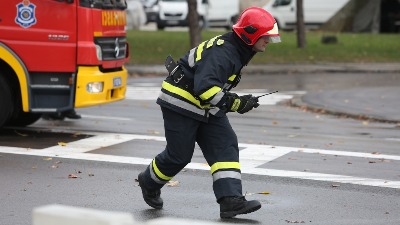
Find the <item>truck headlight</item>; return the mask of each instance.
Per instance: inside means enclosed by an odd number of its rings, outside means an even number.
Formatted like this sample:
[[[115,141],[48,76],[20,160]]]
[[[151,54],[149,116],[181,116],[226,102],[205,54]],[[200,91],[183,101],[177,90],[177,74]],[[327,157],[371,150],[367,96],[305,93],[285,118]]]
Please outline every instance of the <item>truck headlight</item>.
[[[92,82],[87,84],[86,89],[89,93],[99,93],[103,91],[103,89],[104,83],[102,82]]]
[[[95,45],[96,49],[96,54],[99,61],[103,60],[102,59],[102,50],[100,46],[99,45]]]

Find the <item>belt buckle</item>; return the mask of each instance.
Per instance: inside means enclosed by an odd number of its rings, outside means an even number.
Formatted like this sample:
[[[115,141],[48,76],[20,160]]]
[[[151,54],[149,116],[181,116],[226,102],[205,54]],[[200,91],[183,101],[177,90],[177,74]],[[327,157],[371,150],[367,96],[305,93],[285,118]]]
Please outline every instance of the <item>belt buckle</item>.
[[[179,77],[174,78],[173,76],[173,79],[175,83],[179,83],[182,78],[184,77],[184,75],[182,72],[179,76]]]
[[[179,65],[177,66],[171,71],[170,76],[172,76],[173,79],[175,83],[179,83],[180,81],[184,76],[184,75],[181,70],[181,74],[180,72],[179,77],[175,77],[175,73],[176,73],[180,66]]]
[[[175,67],[169,74],[171,76],[173,76],[176,71],[178,70],[179,66],[179,65]]]

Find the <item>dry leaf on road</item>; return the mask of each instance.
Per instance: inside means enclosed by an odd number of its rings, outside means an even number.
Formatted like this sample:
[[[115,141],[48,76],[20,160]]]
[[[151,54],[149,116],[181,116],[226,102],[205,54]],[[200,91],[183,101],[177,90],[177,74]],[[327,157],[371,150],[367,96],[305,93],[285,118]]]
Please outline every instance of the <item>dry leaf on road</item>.
[[[174,181],[170,180],[166,185],[170,187],[180,186],[179,185],[179,181]]]

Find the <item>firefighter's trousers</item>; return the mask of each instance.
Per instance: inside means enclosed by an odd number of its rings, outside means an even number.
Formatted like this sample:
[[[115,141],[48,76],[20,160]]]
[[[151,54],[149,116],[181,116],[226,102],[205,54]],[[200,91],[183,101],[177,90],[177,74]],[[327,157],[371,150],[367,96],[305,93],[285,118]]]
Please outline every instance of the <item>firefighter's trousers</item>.
[[[210,116],[208,123],[203,122],[187,117],[161,106],[164,121],[165,135],[167,143],[165,150],[156,156],[147,168],[145,172],[145,182],[148,189],[160,189],[186,166],[190,162],[194,152],[195,142],[199,145],[207,162],[211,168],[211,173],[213,177],[213,189],[217,200],[223,197],[230,196],[242,196],[242,189],[240,168],[239,161],[239,151],[237,137],[230,124],[226,115],[220,117]]]

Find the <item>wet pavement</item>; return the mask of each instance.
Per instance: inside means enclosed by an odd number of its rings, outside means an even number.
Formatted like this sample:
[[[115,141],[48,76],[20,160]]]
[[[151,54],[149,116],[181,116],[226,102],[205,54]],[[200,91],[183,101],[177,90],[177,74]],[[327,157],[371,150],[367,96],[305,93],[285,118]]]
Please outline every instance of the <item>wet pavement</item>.
[[[291,105],[298,107],[305,107],[309,110],[320,111],[327,113],[361,119],[393,123],[400,123],[400,63],[327,63],[323,64],[299,64],[249,65],[243,69],[243,74],[256,74],[260,75],[267,74],[284,74],[314,76],[309,79],[325,79],[320,77],[319,74],[342,74],[342,81],[338,83],[335,87],[310,90],[305,94],[300,97],[292,99]],[[154,75],[155,76],[165,74],[165,69],[163,65],[128,65],[127,69],[132,76]],[[357,76],[354,78],[343,78],[343,74],[366,74],[364,81]],[[301,88],[305,84],[300,84],[297,88]],[[327,80],[326,87],[331,84]],[[366,82],[365,79],[374,78]],[[301,83],[308,83],[306,81],[302,81]],[[384,82],[386,85],[379,85]],[[367,74],[374,74],[369,76]]]

